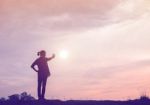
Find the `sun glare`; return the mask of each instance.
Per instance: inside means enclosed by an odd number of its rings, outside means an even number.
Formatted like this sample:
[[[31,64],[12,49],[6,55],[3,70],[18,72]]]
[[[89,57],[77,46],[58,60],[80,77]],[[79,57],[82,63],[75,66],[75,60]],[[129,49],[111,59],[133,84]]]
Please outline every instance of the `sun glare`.
[[[59,54],[60,58],[65,59],[67,59],[69,56],[69,52],[66,50],[61,50]]]

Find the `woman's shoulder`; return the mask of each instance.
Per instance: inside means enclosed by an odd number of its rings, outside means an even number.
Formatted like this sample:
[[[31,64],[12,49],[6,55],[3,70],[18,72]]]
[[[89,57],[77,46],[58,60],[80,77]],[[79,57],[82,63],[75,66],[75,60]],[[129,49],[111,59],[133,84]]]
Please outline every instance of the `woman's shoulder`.
[[[38,59],[37,57],[35,61],[37,62],[41,60],[40,57]]]

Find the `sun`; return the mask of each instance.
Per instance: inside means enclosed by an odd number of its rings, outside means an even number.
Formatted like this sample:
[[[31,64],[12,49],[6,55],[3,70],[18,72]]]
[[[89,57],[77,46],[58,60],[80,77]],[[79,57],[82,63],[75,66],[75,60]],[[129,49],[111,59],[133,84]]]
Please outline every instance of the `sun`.
[[[69,52],[68,51],[64,49],[63,51],[62,49],[59,53],[60,58],[65,59],[67,59],[69,56]]]

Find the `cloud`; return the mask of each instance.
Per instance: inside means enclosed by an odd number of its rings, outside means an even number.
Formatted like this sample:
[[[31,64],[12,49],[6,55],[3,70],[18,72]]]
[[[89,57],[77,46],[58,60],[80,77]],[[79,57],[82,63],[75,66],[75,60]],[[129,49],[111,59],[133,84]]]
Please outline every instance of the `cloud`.
[[[108,77],[111,78],[113,77],[109,77],[110,75],[113,76],[119,73],[123,72],[122,74],[126,72],[132,73],[130,72],[136,72],[134,71],[138,72],[138,70],[142,70],[143,72],[143,68],[149,67],[150,63],[150,60],[142,60],[144,61],[139,61],[128,63],[130,64],[119,65],[117,64],[113,66],[101,67],[98,68],[98,67],[94,69],[94,68],[89,69],[86,73],[85,75],[88,79],[88,77],[95,78],[97,78],[101,76],[103,77],[101,78],[108,79]]]
[[[79,29],[83,27],[88,27],[92,26],[103,25],[106,23],[107,17],[106,15],[108,11],[109,11],[113,8],[118,4],[119,0],[90,0],[61,0],[58,2],[54,0],[37,0],[39,1],[33,0],[19,0],[21,1],[13,0],[5,0],[1,1],[0,2],[1,8],[0,12],[1,20],[1,30],[2,36],[5,32],[5,36],[14,37],[22,36],[19,38],[26,38],[24,37],[25,35],[24,34],[32,36],[35,34],[39,33],[41,34],[45,32],[43,31],[52,30],[49,32],[53,33],[55,29],[59,31],[65,29],[74,29],[78,28]]]
[[[150,1],[148,0],[137,0],[135,1],[131,0],[128,0],[120,2],[120,4],[118,5],[110,11],[110,15],[112,18],[112,20],[117,21],[122,21],[131,19],[140,18],[143,14],[148,13],[149,13],[150,9]]]
[[[66,62],[62,62],[56,56],[56,60],[52,63],[54,70],[52,68],[53,75],[50,82],[50,86],[48,86],[48,96],[55,96],[63,99],[64,96],[68,90],[67,97],[68,98],[72,97],[76,99],[79,98],[77,93],[81,93],[81,98],[88,96],[88,98],[105,98],[112,96],[109,98],[119,98],[120,91],[117,90],[121,89],[125,90],[128,88],[121,88],[126,85],[130,85],[128,89],[137,88],[144,82],[144,85],[141,90],[147,89],[148,82],[142,78],[148,78],[147,73],[148,75],[149,61],[145,60],[150,58],[149,43],[150,38],[149,35],[149,28],[150,24],[148,22],[150,18],[149,11],[149,0],[128,0],[124,1],[118,0],[59,0],[59,2],[55,0],[1,0],[0,3],[0,44],[1,52],[0,56],[2,60],[0,61],[1,69],[0,73],[2,81],[0,81],[9,88],[10,86],[14,89],[19,89],[15,87],[23,87],[29,90],[33,93],[36,91],[32,88],[35,81],[34,75],[30,68],[31,63],[36,57],[36,53],[38,50],[45,49],[49,53],[56,52],[62,48],[67,47],[70,51],[71,58]],[[126,81],[126,78],[134,76],[135,79]],[[112,84],[115,80],[117,85],[112,88],[113,84]],[[136,86],[135,83],[141,79],[143,79]],[[72,84],[72,80],[76,83],[76,87]],[[125,98],[128,94],[126,93],[122,93]],[[136,75],[141,76],[141,78],[136,79]],[[28,80],[32,77],[32,81]],[[5,80],[8,84],[4,84]],[[21,84],[25,82],[25,86]],[[16,82],[11,82],[12,79]],[[5,87],[0,89],[2,91]],[[14,91],[12,89],[9,93]],[[134,97],[136,92],[134,91]],[[6,95],[6,92],[2,93]],[[55,88],[59,86],[60,88]],[[19,81],[15,80],[19,79]]]
[[[4,0],[6,1],[1,1],[1,10],[3,10],[7,12],[12,11],[16,12],[25,11],[31,13],[29,12],[38,13],[36,14],[41,13],[48,15],[49,13],[55,15],[53,14],[58,13],[60,14],[69,12],[70,13],[78,13],[76,14],[85,13],[91,13],[104,12],[110,9],[116,5],[119,1],[119,0],[86,0],[69,0],[60,0],[59,2],[55,0],[50,0],[52,1],[46,0],[38,0],[40,1],[32,0],[19,0],[21,1],[14,0],[12,1],[8,0]]]
[[[149,63],[150,65],[150,60],[147,60],[143,61],[135,62],[128,64],[124,65],[120,65],[111,67],[105,67],[95,68],[97,69],[92,68],[87,71],[83,77],[82,81],[84,81],[82,85],[80,86],[82,90],[86,91],[88,94],[88,91],[92,91],[90,92],[91,94],[98,93],[100,94],[95,95],[96,97],[98,96],[103,99],[110,99],[108,98],[115,99],[127,99],[128,95],[130,97],[132,97],[132,99],[137,98],[134,96],[138,96],[140,95],[144,92],[148,92],[149,90],[148,80],[149,76],[148,77],[149,71],[149,67],[150,69]],[[119,95],[120,92],[121,94]],[[120,91],[121,89],[121,92]],[[124,93],[125,92],[127,93]]]

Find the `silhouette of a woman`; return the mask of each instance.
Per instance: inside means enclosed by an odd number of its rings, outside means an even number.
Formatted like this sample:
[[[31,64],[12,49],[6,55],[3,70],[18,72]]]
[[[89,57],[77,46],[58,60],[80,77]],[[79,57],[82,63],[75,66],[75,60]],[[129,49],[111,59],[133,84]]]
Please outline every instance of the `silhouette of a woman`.
[[[43,51],[38,52],[38,56],[41,56],[38,58],[32,63],[31,68],[38,73],[38,89],[37,87],[38,94],[38,98],[39,100],[44,99],[45,99],[45,93],[46,87],[47,79],[50,75],[50,71],[48,65],[48,63],[46,63],[55,57],[54,53],[51,57],[47,58],[46,55],[46,51],[42,50]],[[37,70],[35,67],[36,65],[38,68]]]

